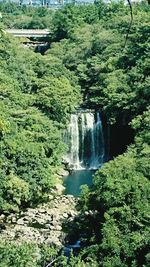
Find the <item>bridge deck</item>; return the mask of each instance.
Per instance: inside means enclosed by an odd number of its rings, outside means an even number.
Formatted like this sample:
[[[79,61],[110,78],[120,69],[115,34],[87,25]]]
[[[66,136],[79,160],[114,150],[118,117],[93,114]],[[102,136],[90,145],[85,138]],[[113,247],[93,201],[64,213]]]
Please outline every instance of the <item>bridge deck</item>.
[[[50,33],[51,32],[47,29],[6,29],[6,32],[11,34],[17,37],[47,37]]]

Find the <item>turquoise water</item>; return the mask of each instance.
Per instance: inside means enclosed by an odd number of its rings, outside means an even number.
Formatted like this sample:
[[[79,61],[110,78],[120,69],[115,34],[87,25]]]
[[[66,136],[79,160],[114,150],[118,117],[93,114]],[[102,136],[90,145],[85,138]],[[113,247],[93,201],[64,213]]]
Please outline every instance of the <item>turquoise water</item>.
[[[64,177],[64,186],[66,187],[65,194],[70,194],[74,196],[79,196],[81,192],[80,187],[82,185],[87,184],[88,186],[92,185],[92,179],[95,172],[96,171],[88,170],[78,170],[76,171],[72,171],[68,176]]]

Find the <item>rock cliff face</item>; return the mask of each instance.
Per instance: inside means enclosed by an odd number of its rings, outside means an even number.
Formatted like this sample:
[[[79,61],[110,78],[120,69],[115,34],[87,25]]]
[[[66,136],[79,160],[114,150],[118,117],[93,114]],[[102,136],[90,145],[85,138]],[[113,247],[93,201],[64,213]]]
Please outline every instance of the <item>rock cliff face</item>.
[[[57,197],[46,204],[34,209],[30,208],[25,211],[18,214],[10,214],[7,218],[3,213],[0,217],[0,239],[7,240],[15,242],[35,242],[39,244],[41,243],[45,243],[49,245],[54,245],[58,247],[62,247],[65,236],[63,229],[63,224],[69,220],[73,220],[77,213],[75,208],[76,200],[73,196],[68,195],[66,196],[62,195]]]

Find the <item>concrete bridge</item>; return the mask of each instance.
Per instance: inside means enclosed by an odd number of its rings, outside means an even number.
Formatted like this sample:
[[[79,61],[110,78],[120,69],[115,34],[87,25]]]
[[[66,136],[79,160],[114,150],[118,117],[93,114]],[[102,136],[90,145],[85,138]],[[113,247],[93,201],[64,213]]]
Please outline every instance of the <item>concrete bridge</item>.
[[[4,30],[8,33],[9,33],[17,37],[25,37],[29,38],[34,37],[34,38],[47,37],[50,35],[50,31],[47,29],[8,29]]]

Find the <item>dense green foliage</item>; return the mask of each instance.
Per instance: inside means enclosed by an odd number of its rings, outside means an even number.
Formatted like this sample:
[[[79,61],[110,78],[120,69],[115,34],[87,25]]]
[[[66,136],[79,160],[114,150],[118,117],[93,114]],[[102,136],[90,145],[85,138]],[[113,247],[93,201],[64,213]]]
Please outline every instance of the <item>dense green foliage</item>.
[[[37,8],[30,6],[25,5],[21,6],[17,6],[19,5],[10,1],[5,0],[0,2],[0,11],[2,14],[3,18],[3,22],[7,28],[24,28],[29,29],[33,28],[38,29],[50,28],[52,24],[52,19],[53,11],[50,11],[46,8]]]
[[[109,118],[110,124],[131,126],[134,131],[135,139],[124,154],[107,163],[96,173],[92,189],[84,187],[79,203],[80,212],[92,210],[83,223],[78,225],[81,232],[81,254],[77,257],[71,257],[69,264],[65,257],[56,259],[55,266],[77,266],[132,267],[149,266],[149,205],[148,207],[150,168],[150,109],[149,105],[150,97],[150,73],[149,6],[145,3],[133,6],[133,24],[125,47],[125,38],[130,22],[130,15],[128,7],[121,2],[107,5],[100,1],[97,5],[77,6],[67,6],[53,13],[45,9],[20,8],[13,4],[0,4],[0,10],[3,16],[3,23],[8,27],[30,27],[51,28],[51,46],[44,56],[36,54],[29,50],[22,49],[17,41],[1,32],[0,49],[0,95],[1,99],[0,112],[0,140],[1,152],[0,207],[1,211],[16,210],[20,207],[45,200],[57,181],[55,177],[56,170],[61,164],[61,160],[65,147],[61,140],[61,131],[67,122],[68,115],[82,100],[82,93],[84,105],[97,109],[101,109]],[[17,254],[22,256],[25,260],[22,266],[31,266],[31,259],[27,257],[26,250],[33,257],[35,251],[32,247],[14,248],[10,246],[7,251],[12,251],[12,257]],[[2,247],[4,266],[10,266],[9,257]],[[45,263],[35,260],[35,266],[44,266]],[[58,256],[56,250],[54,258]],[[38,17],[38,24],[35,23]],[[18,19],[22,16],[22,21]],[[51,257],[49,253],[49,261]]]
[[[91,259],[88,264],[84,262],[81,258],[82,257],[76,257],[72,254],[71,254],[69,262],[68,263],[68,259],[55,248],[44,245],[37,246],[36,244],[29,244],[25,243],[21,244],[10,244],[7,242],[1,242],[0,245],[0,267],[39,267],[43,266],[44,267],[51,266],[74,267],[97,267],[96,262]]]
[[[1,168],[0,193],[0,211],[17,210],[19,206],[23,206],[29,203],[36,203],[47,198],[52,189],[58,181],[55,176],[56,169],[60,166],[65,147],[61,140],[61,131],[68,119],[68,115],[80,101],[79,86],[76,86],[76,78],[62,65],[61,61],[53,56],[42,56],[26,49],[23,49],[17,40],[14,40],[1,31],[0,50],[1,50],[0,71],[0,78],[1,82],[0,87],[1,102],[0,109],[0,136],[1,158],[0,162]]]
[[[39,250],[36,246],[25,244],[14,245],[7,243],[1,243],[0,246],[0,266],[3,267],[28,267],[32,266],[35,267],[39,266],[37,262],[36,255],[38,256]]]
[[[61,35],[62,40],[58,43],[54,43],[46,54],[59,55],[64,65],[69,69],[75,72],[79,79],[84,97],[88,105],[94,108],[100,109],[109,114],[110,119],[114,122],[114,120],[121,121],[127,124],[135,116],[145,110],[150,100],[149,87],[149,48],[149,10],[147,6],[135,7],[134,12],[134,20],[127,46],[124,48],[126,32],[129,26],[130,16],[127,8],[124,7],[123,3],[118,4],[113,4],[110,6],[102,5],[100,19],[97,14],[99,9],[92,9],[88,18],[85,15],[85,6],[83,9],[83,16],[81,21],[82,14],[79,7],[68,7],[63,10],[56,13],[54,23],[57,25],[55,33],[57,37],[63,31]],[[89,19],[92,14],[95,20]],[[77,17],[77,11],[81,14]],[[65,24],[60,23],[61,19]],[[62,18],[63,15],[66,19]],[[72,18],[72,24],[70,21]]]
[[[135,144],[131,146],[125,154],[108,163],[100,170],[96,174],[93,187],[90,191],[84,188],[83,195],[79,201],[81,210],[93,210],[94,214],[85,221],[82,229],[82,223],[79,227],[83,237],[81,254],[87,263],[89,258],[96,259],[97,266],[148,266],[149,256],[148,252],[149,242],[149,212],[148,203],[150,166],[149,162],[150,154],[150,138],[149,133],[150,122],[149,103],[150,99],[149,60],[150,51],[149,46],[149,7],[145,4],[138,5],[133,7],[134,20],[126,46],[124,48],[125,40],[125,36],[129,27],[130,15],[127,8],[121,3],[107,6],[100,3],[97,9],[92,8],[89,16],[87,7],[88,21],[85,15],[85,6],[82,14],[77,7],[68,7],[56,13],[55,23],[56,31],[56,39],[61,41],[53,44],[47,54],[58,55],[66,67],[72,71],[78,76],[84,100],[89,107],[100,109],[107,113],[111,124],[117,123],[117,125],[129,125],[135,130]],[[95,11],[94,19],[90,18]]]

